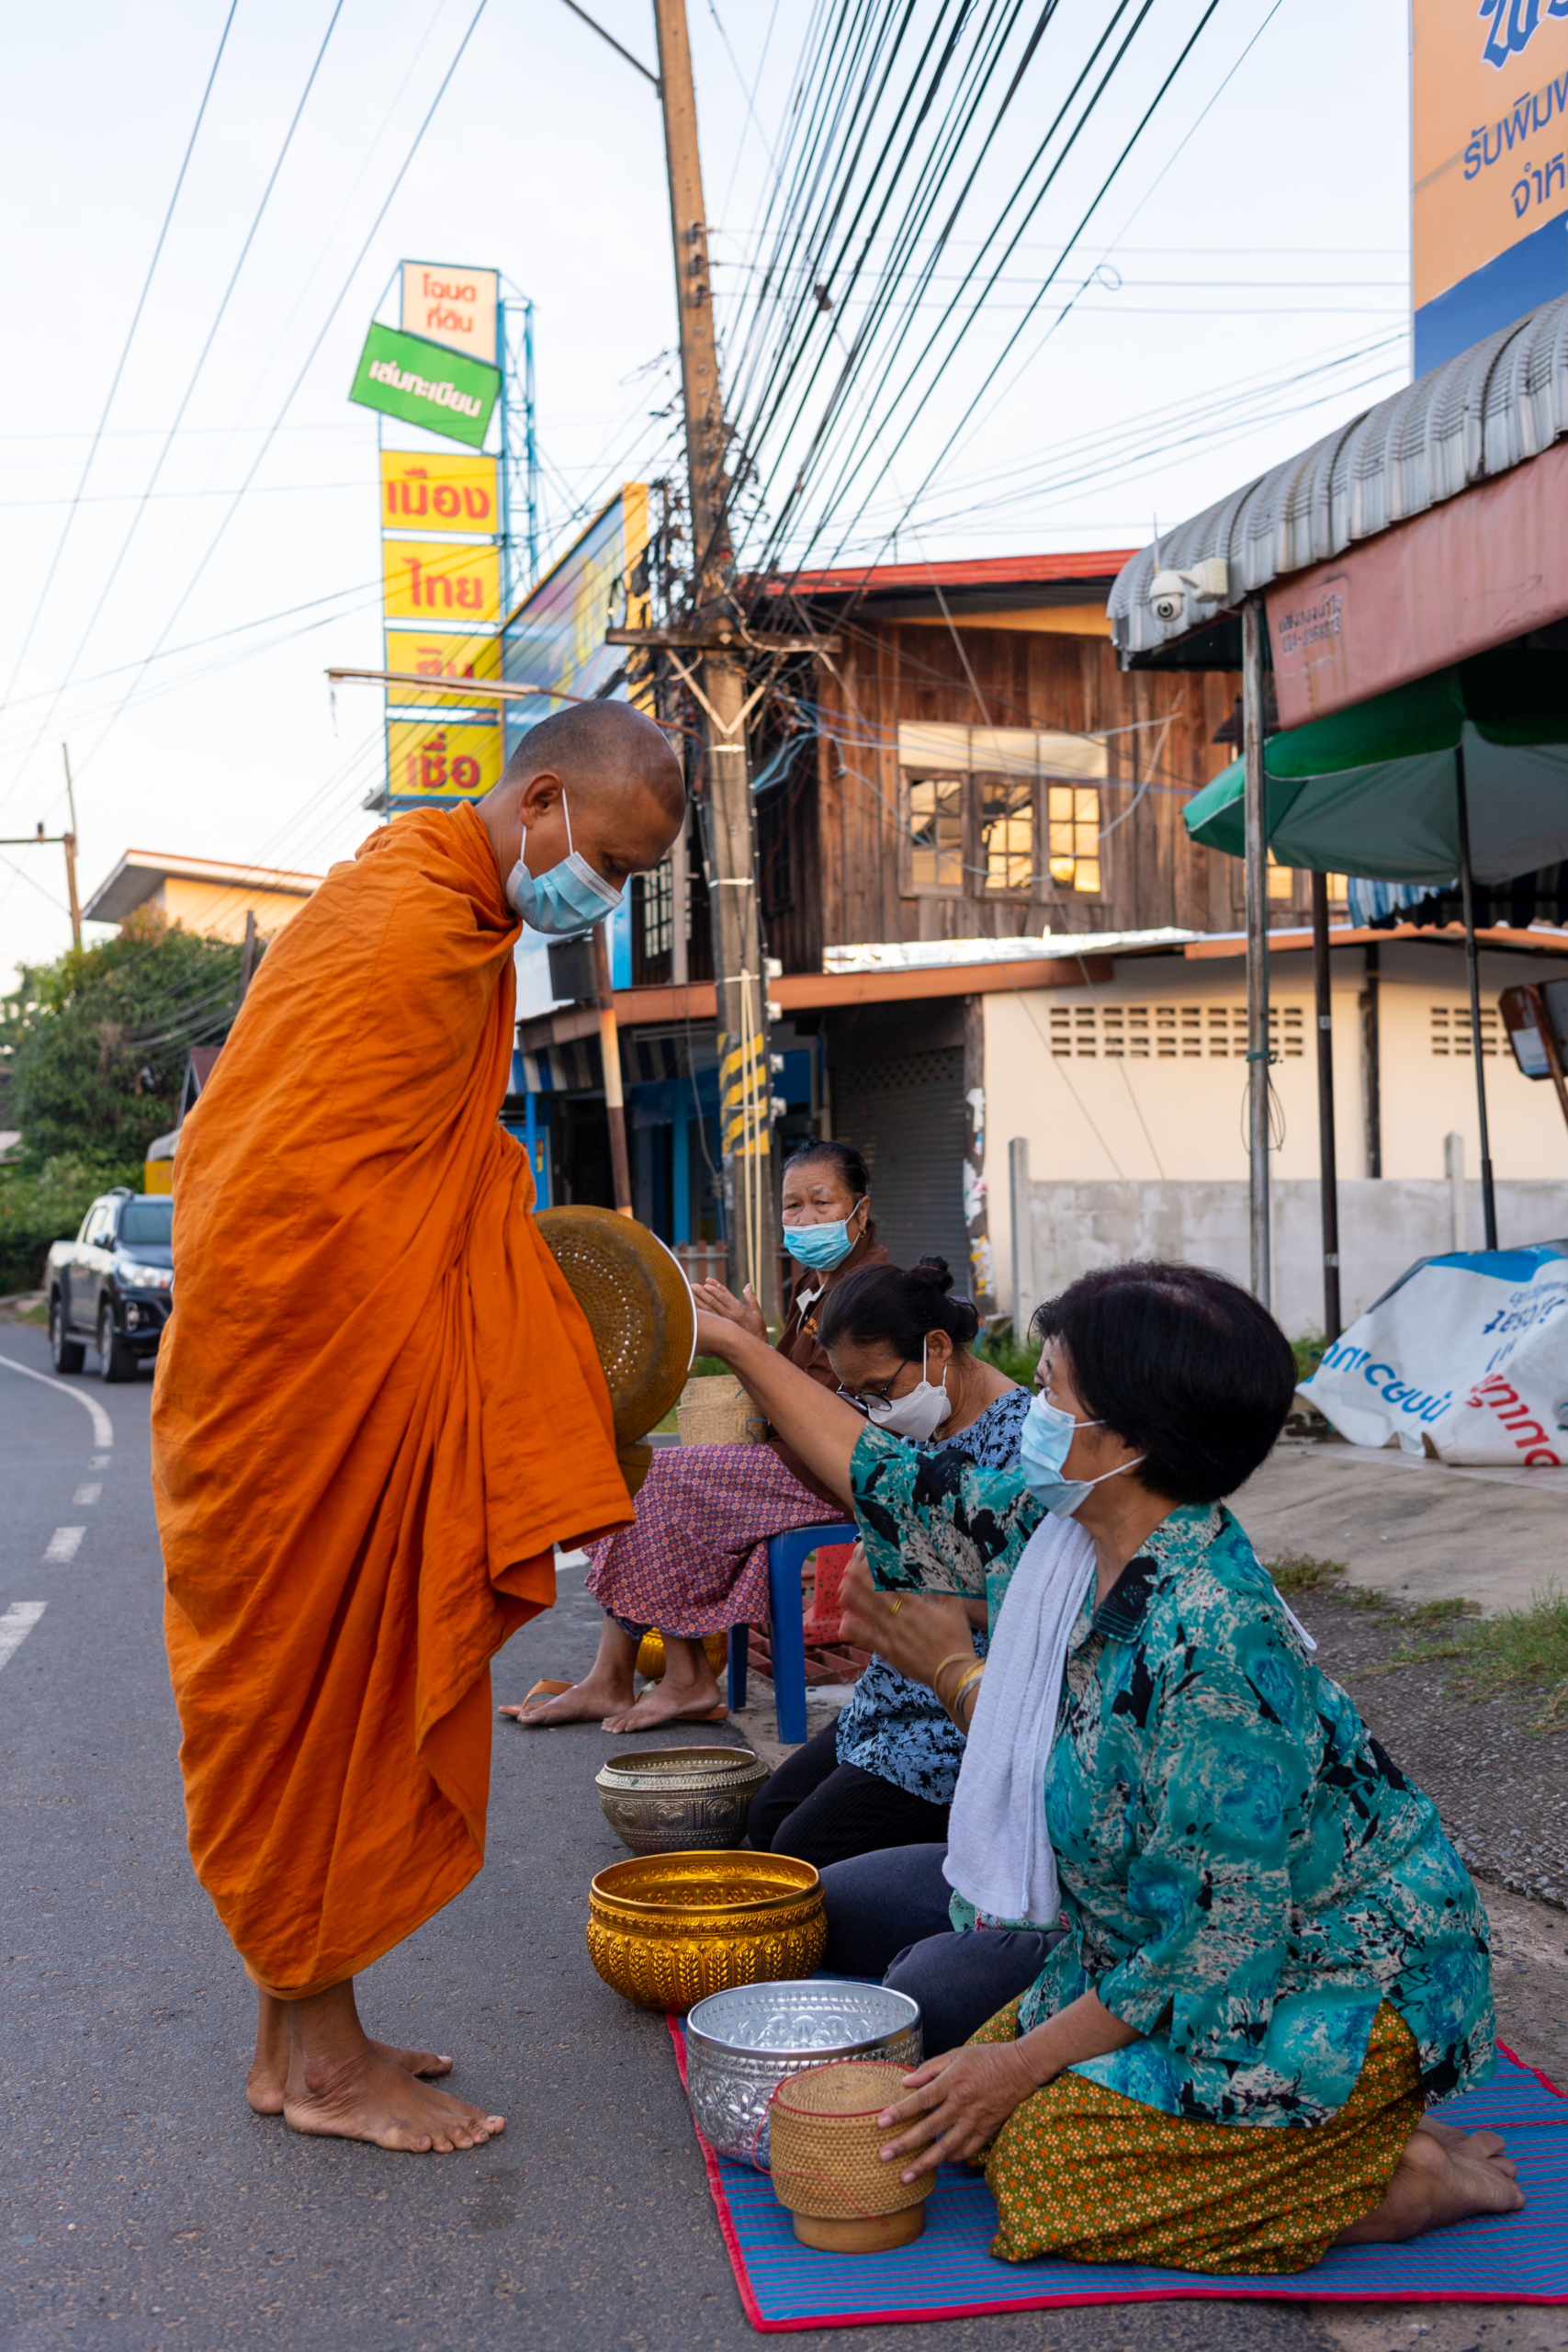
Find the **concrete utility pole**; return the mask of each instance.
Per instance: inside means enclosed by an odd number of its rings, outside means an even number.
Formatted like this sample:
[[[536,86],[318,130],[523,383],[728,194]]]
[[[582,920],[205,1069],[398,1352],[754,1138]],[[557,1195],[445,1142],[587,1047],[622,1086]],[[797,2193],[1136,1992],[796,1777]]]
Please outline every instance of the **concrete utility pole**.
[[[735,635],[723,601],[732,555],[727,510],[726,439],[715,336],[691,53],[684,0],[654,0],[680,320],[680,348],[687,445],[694,596],[701,657],[696,685],[707,729],[710,881],[720,1065],[721,1133],[730,1285],[738,1291],[750,1281],[769,1322],[778,1317],[777,1235],[771,1159],[771,1080],[767,1048],[766,985],[758,909],[755,828],[745,740],[746,673],[741,651],[722,650],[716,639]]]

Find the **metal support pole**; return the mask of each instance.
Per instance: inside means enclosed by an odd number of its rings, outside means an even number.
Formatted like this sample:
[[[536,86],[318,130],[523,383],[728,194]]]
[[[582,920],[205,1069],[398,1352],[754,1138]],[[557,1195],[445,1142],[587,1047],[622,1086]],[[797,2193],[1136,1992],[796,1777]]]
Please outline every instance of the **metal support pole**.
[[[634,1214],[621,1069],[618,1047],[618,1030],[605,926],[598,923],[592,933],[602,1061],[608,1121],[615,1209],[629,1218]]]
[[[254,909],[247,909],[243,936],[240,973],[240,1002],[243,1003],[254,978],[257,956],[257,933]]]
[[[1475,938],[1472,876],[1463,743],[1454,747],[1457,823],[1472,1040],[1478,1115],[1484,1246],[1489,1252],[1498,1248],[1493,1168],[1491,1159],[1483,1051],[1477,948]]]
[[[1264,1307],[1270,1306],[1269,1078],[1270,1062],[1267,875],[1267,810],[1264,758],[1265,696],[1263,614],[1259,599],[1251,596],[1243,606],[1243,678],[1245,773],[1246,956],[1247,999],[1247,1124],[1249,1170],[1249,1247],[1250,1287]]]
[[[1317,1023],[1317,1070],[1325,1337],[1332,1343],[1341,1331],[1340,1278],[1333,1065],[1331,975],[1328,937],[1327,876],[1314,870],[1311,880],[1315,997]]]
[[[531,299],[524,298],[524,422],[525,494],[530,587],[538,577],[540,569],[539,485],[536,432],[535,365],[534,304]]]

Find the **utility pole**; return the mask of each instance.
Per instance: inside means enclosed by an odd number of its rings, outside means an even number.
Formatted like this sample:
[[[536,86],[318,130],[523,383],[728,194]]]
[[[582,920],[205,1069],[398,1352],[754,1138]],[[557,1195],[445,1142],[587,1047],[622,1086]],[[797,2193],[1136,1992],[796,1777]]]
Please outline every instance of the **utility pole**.
[[[742,653],[718,646],[731,558],[727,506],[726,439],[711,299],[706,226],[685,0],[654,0],[679,311],[682,379],[688,457],[694,595],[699,639],[706,638],[696,684],[706,721],[710,881],[720,1065],[721,1136],[730,1285],[738,1292],[750,1282],[769,1323],[778,1317],[777,1238],[771,1158],[772,1087],[767,1046],[766,983],[758,910],[755,829],[745,740],[746,675]]]
[[[62,838],[65,856],[69,907],[72,925],[73,947],[79,950],[82,945],[81,918],[75,866],[77,831],[68,746],[62,744],[70,821],[69,829]]]

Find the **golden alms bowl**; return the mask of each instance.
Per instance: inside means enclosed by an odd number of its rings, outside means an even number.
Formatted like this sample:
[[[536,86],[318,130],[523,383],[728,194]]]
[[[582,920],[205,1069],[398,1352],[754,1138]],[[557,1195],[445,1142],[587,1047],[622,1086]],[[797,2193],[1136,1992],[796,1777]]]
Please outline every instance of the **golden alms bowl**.
[[[818,1965],[828,1938],[824,1901],[818,1871],[809,1864],[785,1855],[708,1850],[643,1856],[613,1865],[591,1881],[587,1943],[593,1964],[605,1984],[639,2006],[682,2013],[713,1993],[749,1984],[809,1977]]]

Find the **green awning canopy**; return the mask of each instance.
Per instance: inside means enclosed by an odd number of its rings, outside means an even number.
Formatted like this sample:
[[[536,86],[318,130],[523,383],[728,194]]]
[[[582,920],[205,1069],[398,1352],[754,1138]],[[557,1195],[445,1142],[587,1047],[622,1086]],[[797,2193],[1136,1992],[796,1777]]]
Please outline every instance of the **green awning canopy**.
[[[1265,746],[1269,845],[1282,865],[1386,880],[1440,883],[1454,876],[1459,858],[1454,752],[1463,747],[1473,877],[1498,884],[1568,857],[1568,655],[1508,647],[1474,659],[1325,718],[1269,738]],[[1245,853],[1244,763],[1238,759],[1189,804],[1183,818],[1193,841],[1239,857]]]

